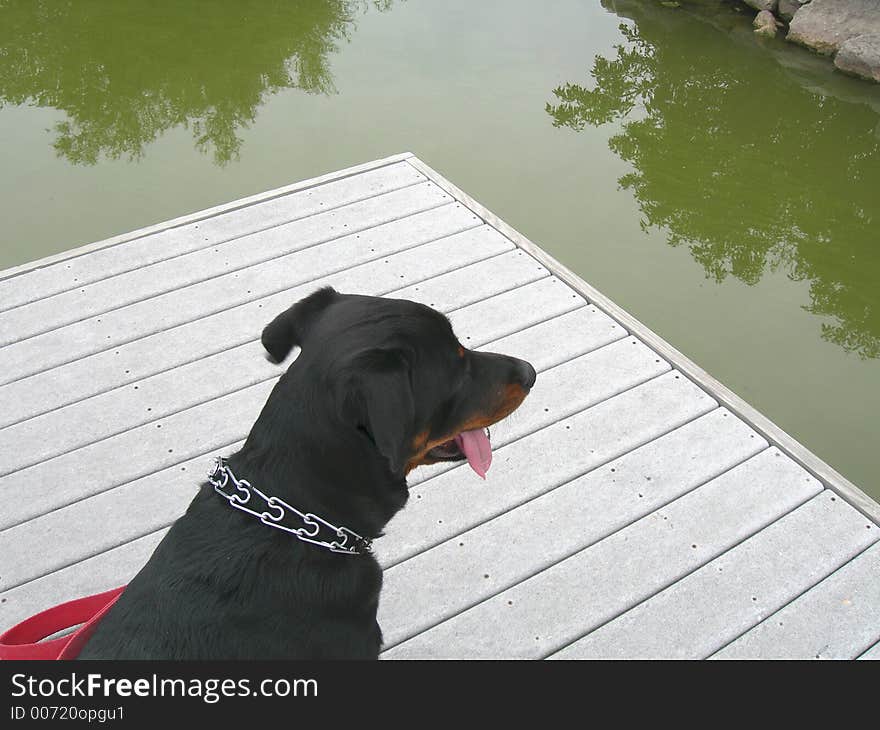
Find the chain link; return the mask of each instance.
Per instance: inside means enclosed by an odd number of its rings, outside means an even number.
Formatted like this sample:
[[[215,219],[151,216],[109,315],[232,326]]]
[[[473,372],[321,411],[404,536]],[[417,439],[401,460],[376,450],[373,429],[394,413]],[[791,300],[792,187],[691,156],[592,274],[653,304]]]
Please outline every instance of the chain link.
[[[279,529],[293,535],[303,541],[326,548],[332,552],[350,555],[370,553],[372,541],[345,527],[338,527],[312,513],[303,513],[275,496],[268,496],[245,480],[236,478],[223,457],[216,457],[214,469],[208,474],[208,480],[216,492],[227,500],[232,507],[256,517],[265,525]],[[303,527],[289,527],[281,523],[290,513],[303,523]],[[328,541],[317,539],[323,527],[334,533],[338,539]],[[256,497],[263,501],[267,509],[262,509],[250,501]]]

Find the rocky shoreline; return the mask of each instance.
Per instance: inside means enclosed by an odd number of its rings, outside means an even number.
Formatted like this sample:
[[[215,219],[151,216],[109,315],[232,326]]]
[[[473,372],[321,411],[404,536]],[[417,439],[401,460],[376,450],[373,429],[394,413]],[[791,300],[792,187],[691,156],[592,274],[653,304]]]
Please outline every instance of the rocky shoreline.
[[[754,21],[755,33],[764,37],[775,37],[782,32],[787,41],[796,43],[823,55],[831,56],[836,68],[846,73],[880,83],[880,0],[741,0],[758,12]]]

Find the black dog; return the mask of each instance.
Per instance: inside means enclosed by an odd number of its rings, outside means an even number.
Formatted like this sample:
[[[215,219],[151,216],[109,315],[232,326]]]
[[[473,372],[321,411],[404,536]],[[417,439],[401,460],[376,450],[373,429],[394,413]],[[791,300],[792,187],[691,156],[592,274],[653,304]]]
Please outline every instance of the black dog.
[[[504,355],[475,352],[461,347],[446,317],[429,307],[408,301],[342,294],[325,287],[294,305],[265,327],[261,341],[274,360],[282,361],[296,344],[302,352],[274,388],[243,448],[221,464],[97,628],[78,658],[273,659],[377,658],[383,638],[375,618],[383,574],[368,545],[408,499],[406,473],[420,464],[467,459],[478,474],[484,473],[492,453],[484,429],[517,409],[536,379],[530,364]],[[271,529],[282,523],[290,529]]]

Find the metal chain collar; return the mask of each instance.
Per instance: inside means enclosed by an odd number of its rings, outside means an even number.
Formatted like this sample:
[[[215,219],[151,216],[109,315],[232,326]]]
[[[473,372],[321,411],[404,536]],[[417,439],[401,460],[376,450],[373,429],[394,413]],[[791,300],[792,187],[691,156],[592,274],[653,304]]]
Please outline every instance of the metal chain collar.
[[[216,492],[227,500],[231,506],[258,518],[263,524],[288,532],[303,541],[326,548],[332,552],[351,555],[363,554],[371,551],[371,541],[345,527],[338,527],[311,513],[303,513],[275,496],[268,496],[245,480],[237,478],[228,466],[225,457],[216,457],[214,470],[208,475],[208,480]],[[281,524],[289,511],[305,526],[296,528]],[[253,505],[256,509],[245,506],[251,502],[255,495],[264,502],[267,509],[260,510],[259,506]],[[332,532],[338,540],[325,540],[317,539],[322,529]],[[226,491],[231,484],[233,491]]]

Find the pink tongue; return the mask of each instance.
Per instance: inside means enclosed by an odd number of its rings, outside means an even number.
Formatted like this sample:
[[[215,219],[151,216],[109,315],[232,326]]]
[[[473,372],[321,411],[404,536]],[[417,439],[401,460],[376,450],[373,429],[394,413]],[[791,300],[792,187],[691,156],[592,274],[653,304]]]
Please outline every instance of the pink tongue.
[[[455,437],[455,441],[466,457],[472,469],[484,480],[492,460],[492,452],[490,442],[482,428],[463,432]]]

